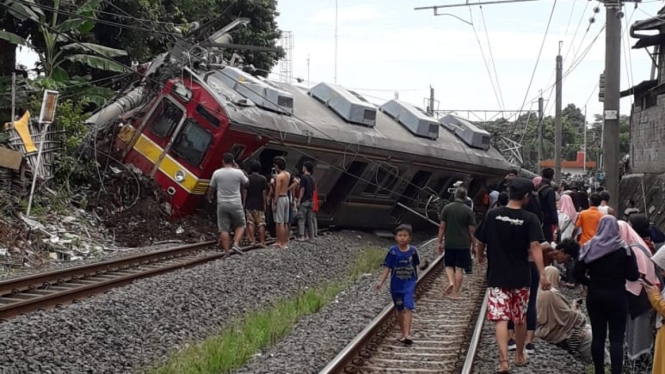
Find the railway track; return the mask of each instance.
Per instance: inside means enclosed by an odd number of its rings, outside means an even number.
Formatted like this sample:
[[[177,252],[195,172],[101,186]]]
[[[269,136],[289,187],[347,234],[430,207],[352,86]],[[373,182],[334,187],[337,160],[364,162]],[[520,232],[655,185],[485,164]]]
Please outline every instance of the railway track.
[[[107,261],[26,276],[7,280],[0,282],[0,321],[9,319],[28,312],[56,307],[72,302],[76,302],[96,294],[102,293],[109,289],[125,285],[139,279],[199,265],[206,262],[222,258],[225,253],[204,250],[218,244],[216,241],[205,241],[126,257]],[[241,249],[247,251],[259,248],[258,246],[249,246]]]
[[[397,341],[400,335],[393,306],[388,306],[336,357],[319,374],[408,373],[461,373],[468,374],[472,372],[476,349],[479,344],[486,308],[485,266],[475,266],[474,274],[465,276],[461,300],[454,300],[443,296],[443,288],[447,283],[441,256],[419,277],[416,293],[417,302],[412,327],[413,345],[405,346]]]

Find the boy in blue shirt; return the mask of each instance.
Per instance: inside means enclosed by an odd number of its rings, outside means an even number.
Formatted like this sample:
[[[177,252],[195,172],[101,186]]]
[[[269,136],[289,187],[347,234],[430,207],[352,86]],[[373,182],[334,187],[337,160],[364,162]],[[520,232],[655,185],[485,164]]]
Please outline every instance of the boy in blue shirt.
[[[416,248],[410,245],[412,233],[412,229],[410,225],[402,224],[395,229],[395,239],[398,244],[390,247],[383,264],[385,268],[377,287],[377,291],[381,289],[388,276],[391,275],[391,283],[390,288],[393,301],[398,314],[398,319],[401,332],[401,337],[399,341],[407,345],[412,344],[411,331],[412,312],[415,308],[415,302],[414,302],[416,282],[418,278],[417,273],[417,269],[420,262]]]

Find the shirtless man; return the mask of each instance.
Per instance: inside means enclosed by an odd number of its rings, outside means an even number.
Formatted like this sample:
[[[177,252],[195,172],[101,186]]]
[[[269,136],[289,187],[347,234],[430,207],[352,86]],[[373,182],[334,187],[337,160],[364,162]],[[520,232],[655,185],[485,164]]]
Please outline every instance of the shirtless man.
[[[273,197],[272,207],[274,212],[274,220],[276,225],[277,239],[276,245],[285,250],[288,242],[290,221],[289,223],[290,204],[288,194],[290,175],[286,170],[286,160],[282,157],[276,157],[273,162],[277,172],[275,179],[274,199]]]

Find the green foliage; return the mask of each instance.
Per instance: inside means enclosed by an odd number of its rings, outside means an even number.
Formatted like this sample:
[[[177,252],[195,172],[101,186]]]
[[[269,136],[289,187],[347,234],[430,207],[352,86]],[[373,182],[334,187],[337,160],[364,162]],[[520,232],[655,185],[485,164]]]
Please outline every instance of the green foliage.
[[[160,53],[167,51],[168,45],[175,41],[175,37],[166,34],[172,34],[172,24],[186,29],[191,22],[198,21],[201,25],[222,14],[223,16],[206,35],[207,36],[239,17],[246,17],[252,20],[247,27],[237,29],[232,32],[234,43],[270,47],[274,47],[281,34],[277,26],[276,20],[277,14],[277,0],[133,0],[118,0],[113,2],[114,6],[108,5],[103,9],[105,13],[99,15],[100,19],[128,26],[125,27],[97,24],[94,31],[97,44],[103,45],[128,51],[133,58],[143,62]],[[270,71],[280,58],[283,57],[283,53],[269,53],[245,51],[234,51],[241,56],[247,64],[252,64],[258,69],[260,74],[267,76],[263,70]],[[153,33],[131,28],[154,29]],[[128,19],[127,14],[142,20]]]
[[[69,77],[67,65],[73,62],[82,64],[95,69],[118,72],[125,72],[129,70],[111,58],[128,55],[125,51],[111,48],[82,40],[94,27],[94,19],[101,0],[90,0],[76,7],[72,11],[75,15],[58,22],[62,16],[58,12],[65,9],[61,5],[61,0],[56,0],[46,5],[53,8],[49,18],[33,0],[19,2],[7,0],[5,4],[11,4],[10,14],[22,22],[32,21],[36,25],[36,29],[31,29],[22,35],[5,31],[0,33],[0,38],[17,45],[27,46],[37,51],[40,58],[40,65],[45,77],[62,82],[68,81]],[[28,42],[28,38],[38,41],[34,45]]]
[[[498,142],[503,136],[523,144],[522,154],[524,161],[523,167],[532,170],[538,170],[538,119],[536,114],[523,114],[514,122],[501,119],[482,124],[492,135],[494,142]],[[562,110],[562,160],[575,160],[578,151],[584,147],[584,115],[580,108],[570,104]],[[602,147],[601,131],[602,127],[602,117],[595,114],[595,121],[587,126],[587,161],[597,161]],[[555,151],[555,119],[551,116],[543,118],[543,159],[553,159]],[[620,151],[623,155],[629,152],[630,140],[629,116],[620,116]],[[494,144],[498,149],[503,147],[498,144]]]
[[[63,131],[61,138],[63,149],[56,157],[56,167],[55,172],[56,184],[78,183],[87,182],[93,178],[95,174],[95,163],[87,158],[80,157],[81,153],[91,140],[89,137],[90,128],[83,122],[87,117],[83,111],[83,106],[80,101],[76,102],[69,100],[65,100],[58,103],[58,107],[56,113],[56,124],[58,128]]]

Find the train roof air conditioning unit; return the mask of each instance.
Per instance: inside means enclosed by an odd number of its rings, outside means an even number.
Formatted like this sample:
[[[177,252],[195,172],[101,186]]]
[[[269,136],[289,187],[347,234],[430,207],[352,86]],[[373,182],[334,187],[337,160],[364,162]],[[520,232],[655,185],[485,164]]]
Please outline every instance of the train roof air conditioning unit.
[[[441,119],[439,123],[451,131],[466,144],[472,147],[485,150],[489,150],[490,146],[491,137],[490,133],[478,127],[471,122],[465,119],[449,114]]]
[[[218,79],[244,97],[250,100],[260,107],[269,110],[293,116],[294,106],[293,94],[261,81],[237,68],[231,67],[226,67],[218,70],[214,73],[214,77]]]
[[[310,95],[327,106],[341,117],[348,122],[374,128],[376,121],[376,115],[377,109],[359,95],[342,87],[326,83],[320,83],[308,90]]]
[[[416,136],[427,138],[434,140],[438,138],[439,134],[439,124],[434,118],[420,109],[408,103],[397,100],[390,100],[381,106],[379,109],[400,124]]]

